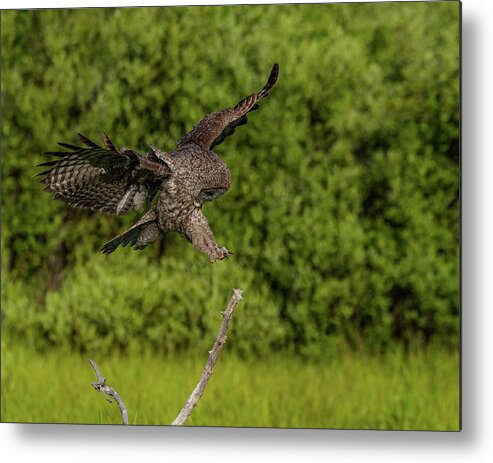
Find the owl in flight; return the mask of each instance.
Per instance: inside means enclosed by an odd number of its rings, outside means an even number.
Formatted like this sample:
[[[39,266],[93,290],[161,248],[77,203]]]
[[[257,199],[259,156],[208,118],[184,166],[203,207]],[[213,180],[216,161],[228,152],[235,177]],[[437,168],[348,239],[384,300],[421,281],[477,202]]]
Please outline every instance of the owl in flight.
[[[235,131],[236,127],[247,123],[247,113],[258,108],[258,101],[268,95],[278,78],[279,66],[275,64],[263,89],[243,99],[236,106],[208,114],[177,142],[177,147],[171,154],[150,145],[147,153],[141,154],[126,148],[117,148],[103,132],[103,148],[79,133],[80,140],[87,147],[80,147],[64,143],[58,144],[70,151],[45,153],[59,158],[39,165],[50,167],[40,174],[45,191],[53,193],[54,198],[62,200],[73,206],[120,215],[136,210],[146,202],[150,204],[159,191],[159,198],[132,227],[107,243],[102,248],[102,253],[109,254],[119,246],[131,245],[135,249],[142,249],[157,239],[160,234],[174,231],[191,241],[196,249],[208,255],[211,262],[228,257],[231,252],[217,244],[206,218],[201,210],[202,204],[218,197],[230,189],[231,175],[227,166],[212,149]]]

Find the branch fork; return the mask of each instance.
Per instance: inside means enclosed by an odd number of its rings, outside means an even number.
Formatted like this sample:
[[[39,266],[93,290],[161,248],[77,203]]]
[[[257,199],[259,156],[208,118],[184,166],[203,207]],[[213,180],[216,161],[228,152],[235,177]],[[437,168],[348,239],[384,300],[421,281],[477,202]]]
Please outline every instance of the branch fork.
[[[95,390],[104,394],[106,400],[110,403],[113,402],[107,397],[109,396],[113,397],[119,406],[122,417],[122,421],[124,425],[128,425],[128,412],[126,407],[123,401],[117,392],[111,387],[106,384],[106,379],[102,375],[96,363],[93,359],[89,359],[90,362],[98,378],[98,382],[91,382],[91,384]]]

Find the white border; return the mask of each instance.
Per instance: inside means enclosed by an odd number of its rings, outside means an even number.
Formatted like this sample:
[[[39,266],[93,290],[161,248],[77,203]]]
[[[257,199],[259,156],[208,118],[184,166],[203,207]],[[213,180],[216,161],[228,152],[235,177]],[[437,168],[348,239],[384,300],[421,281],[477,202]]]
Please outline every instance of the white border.
[[[22,425],[0,424],[0,456],[2,461],[71,462],[111,461],[116,460],[137,462],[147,459],[186,461],[193,459],[202,462],[281,461],[285,462],[314,461],[357,461],[385,463],[428,462],[479,462],[492,461],[493,369],[492,353],[493,307],[490,289],[493,285],[493,275],[489,272],[493,258],[493,153],[491,149],[493,61],[493,2],[481,0],[463,0],[463,142],[462,146],[463,180],[463,361],[463,431],[459,433],[389,432],[367,431],[322,431],[259,429],[250,430],[213,428],[177,429],[154,427],[125,428],[104,426]],[[176,1],[169,2],[128,0],[106,1],[1,0],[2,9],[109,6],[150,6],[178,4],[282,3],[278,2]]]

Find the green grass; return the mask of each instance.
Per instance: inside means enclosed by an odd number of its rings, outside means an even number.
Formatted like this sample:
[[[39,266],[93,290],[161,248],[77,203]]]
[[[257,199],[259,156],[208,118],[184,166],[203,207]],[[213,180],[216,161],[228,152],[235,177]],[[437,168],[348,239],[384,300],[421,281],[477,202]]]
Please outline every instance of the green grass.
[[[350,353],[335,354],[325,361],[308,362],[296,357],[277,355],[267,359],[246,361],[235,357],[225,348],[205,393],[187,424],[197,426],[242,426],[277,427],[459,430],[458,354],[438,350],[424,351],[408,354],[398,351],[380,356]],[[4,345],[2,351],[2,422],[121,423],[118,407],[105,401],[103,395],[94,391],[89,382],[96,380],[87,356],[59,350],[40,354],[22,346]],[[169,424],[175,418],[199,378],[207,356],[192,354],[171,358],[152,356],[129,356],[115,355],[100,359],[95,352],[94,357],[110,385],[120,394],[128,407],[130,424]]]

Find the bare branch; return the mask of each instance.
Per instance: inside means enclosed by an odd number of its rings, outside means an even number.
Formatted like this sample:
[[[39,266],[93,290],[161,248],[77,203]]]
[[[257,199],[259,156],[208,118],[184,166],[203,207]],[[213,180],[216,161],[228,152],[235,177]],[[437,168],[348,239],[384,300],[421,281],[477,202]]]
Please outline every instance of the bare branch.
[[[226,309],[222,314],[223,318],[216,340],[212,349],[209,353],[209,357],[206,364],[199,381],[183,408],[177,417],[171,424],[175,426],[182,426],[189,417],[203,394],[215,367],[216,362],[221,350],[227,339],[227,332],[235,307],[244,298],[241,289],[233,289],[233,293]]]
[[[223,319],[213,347],[209,352],[209,357],[206,364],[199,381],[183,408],[177,417],[171,424],[175,426],[182,426],[189,417],[203,394],[211,376],[212,376],[215,365],[219,355],[227,339],[227,333],[229,326],[235,307],[244,298],[241,289],[233,289],[232,295],[225,311],[221,312]],[[93,359],[89,360],[98,378],[98,382],[91,382],[91,385],[98,391],[103,393],[107,401],[112,403],[108,396],[113,397],[119,406],[122,416],[123,425],[128,425],[128,413],[123,401],[115,390],[106,384],[106,380],[100,371],[96,363]]]
[[[109,396],[113,397],[118,405],[122,416],[122,420],[124,425],[128,425],[128,412],[123,401],[116,391],[112,388],[106,384],[106,379],[102,375],[96,363],[93,359],[89,359],[90,362],[98,378],[98,382],[91,382],[91,384],[95,389],[95,390],[103,393],[107,401],[111,403],[111,400],[107,397]]]

